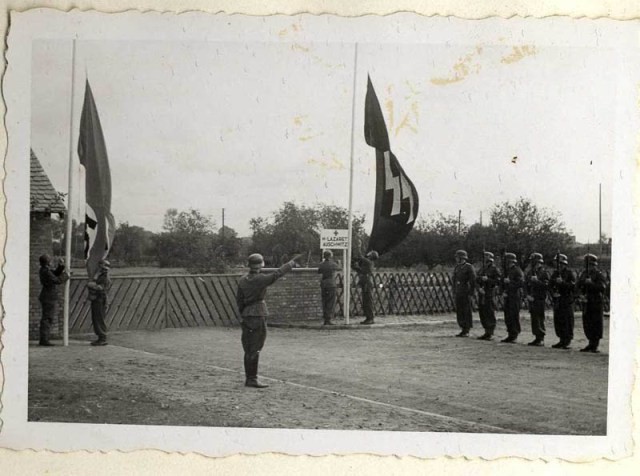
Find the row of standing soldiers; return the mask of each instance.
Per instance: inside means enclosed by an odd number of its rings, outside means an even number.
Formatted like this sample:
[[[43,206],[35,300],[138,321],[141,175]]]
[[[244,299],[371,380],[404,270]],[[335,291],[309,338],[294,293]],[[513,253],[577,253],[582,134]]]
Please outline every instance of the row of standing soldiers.
[[[553,319],[555,332],[559,340],[552,348],[568,349],[574,336],[574,302],[579,295],[585,302],[582,314],[584,331],[589,344],[580,351],[597,353],[599,343],[603,335],[604,296],[607,286],[607,280],[604,274],[598,267],[598,257],[588,253],[584,259],[584,267],[579,276],[568,267],[569,263],[566,255],[558,253],[554,258],[557,267],[551,274],[544,265],[543,256],[539,253],[532,253],[529,258],[530,266],[525,274],[518,264],[516,254],[504,253],[504,273],[495,265],[493,252],[483,252],[483,265],[477,274],[469,262],[467,252],[459,249],[456,253],[456,265],[453,275],[453,283],[457,320],[461,330],[457,337],[467,337],[472,326],[471,298],[477,288],[478,296],[478,313],[485,333],[477,338],[483,340],[492,340],[496,325],[494,296],[497,289],[502,291],[504,302],[503,308],[507,335],[501,342],[514,343],[521,331],[520,312],[523,295],[527,298],[531,319],[531,328],[534,339],[527,345],[544,346],[545,330],[545,309],[547,294],[551,294],[553,301]]]

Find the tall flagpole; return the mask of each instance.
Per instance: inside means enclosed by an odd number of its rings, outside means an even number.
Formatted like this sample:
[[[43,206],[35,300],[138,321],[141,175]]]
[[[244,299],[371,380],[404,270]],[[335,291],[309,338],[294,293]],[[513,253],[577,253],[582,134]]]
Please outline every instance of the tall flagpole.
[[[73,121],[74,107],[75,85],[75,68],[76,46],[76,39],[73,39],[71,77],[70,125],[69,130],[69,155],[68,178],[67,213],[66,221],[65,260],[67,271],[71,272],[71,254],[72,232],[72,207],[74,170],[73,161]],[[65,281],[64,296],[63,331],[63,345],[68,347],[69,341],[69,308],[70,286],[70,280]]]
[[[349,324],[350,306],[351,276],[351,250],[353,234],[352,223],[353,182],[354,160],[355,107],[356,103],[356,90],[357,68],[358,44],[355,42],[354,61],[353,84],[352,113],[351,146],[350,159],[349,192],[348,217],[348,242],[345,261],[345,274],[343,280],[343,287],[345,324]]]

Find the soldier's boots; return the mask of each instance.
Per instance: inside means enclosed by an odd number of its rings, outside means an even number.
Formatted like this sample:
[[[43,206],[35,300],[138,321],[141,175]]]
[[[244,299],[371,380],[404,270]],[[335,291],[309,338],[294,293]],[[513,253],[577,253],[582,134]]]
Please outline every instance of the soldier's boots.
[[[256,378],[258,377],[253,377],[251,378],[247,378],[245,382],[245,386],[247,387],[258,388],[266,388],[270,386],[261,382]]]
[[[327,326],[331,326],[336,325],[333,322],[329,321],[324,321],[323,325]]]
[[[469,335],[469,331],[467,330],[462,330],[460,333],[456,334],[456,337],[468,337]]]
[[[372,319],[365,319],[365,320],[360,322],[360,324],[365,325],[369,325],[374,323],[374,320]]]
[[[104,346],[108,345],[106,339],[99,338],[98,340],[91,342],[90,346]]]
[[[544,346],[544,343],[543,338],[539,337],[536,337],[532,342],[528,343],[528,346]]]
[[[493,339],[493,337],[491,333],[486,332],[481,336],[477,337],[478,340],[484,340],[489,341]]]
[[[508,335],[508,336],[500,341],[503,343],[515,343],[517,339],[517,335]]]
[[[579,350],[581,351],[579,352],[583,352],[600,353],[598,346],[599,342],[597,341],[590,341],[588,345],[584,348]]]
[[[48,346],[52,346],[56,345],[54,344],[47,340],[48,341],[41,341],[39,342],[39,346],[43,346],[47,347]]]
[[[563,349],[565,350],[570,349],[570,345],[571,341],[564,340],[560,340],[558,343],[551,346],[552,348]]]

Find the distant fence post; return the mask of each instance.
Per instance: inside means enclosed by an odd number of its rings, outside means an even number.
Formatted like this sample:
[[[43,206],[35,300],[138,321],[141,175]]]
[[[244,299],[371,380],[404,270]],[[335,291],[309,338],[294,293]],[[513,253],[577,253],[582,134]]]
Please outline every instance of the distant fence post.
[[[163,329],[167,328],[168,316],[168,278],[165,278],[164,281],[163,291],[164,295],[164,312],[162,328]]]

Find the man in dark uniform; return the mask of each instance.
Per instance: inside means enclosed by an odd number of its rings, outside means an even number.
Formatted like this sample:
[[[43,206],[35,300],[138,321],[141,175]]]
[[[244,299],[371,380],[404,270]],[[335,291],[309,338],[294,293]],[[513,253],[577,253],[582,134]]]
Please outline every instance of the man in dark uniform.
[[[111,285],[111,281],[109,275],[110,263],[105,258],[99,262],[99,269],[96,276],[87,283],[88,293],[88,298],[91,302],[91,310],[92,322],[94,331],[97,336],[97,340],[91,343],[92,346],[103,346],[107,345],[107,334],[106,315],[108,303],[107,296]]]
[[[318,266],[318,273],[322,275],[321,280],[321,290],[324,325],[333,325],[332,321],[335,312],[336,298],[336,281],[335,276],[337,271],[340,269],[337,263],[332,260],[333,254],[330,250],[326,250],[323,254],[324,261]]]
[[[574,322],[574,312],[573,308],[575,287],[576,287],[576,276],[574,272],[568,268],[568,257],[562,253],[555,256],[556,268],[551,277],[549,286],[554,300],[554,325],[556,334],[559,338],[559,342],[553,345],[552,348],[568,349],[573,338]]]
[[[375,251],[370,251],[364,256],[355,257],[352,263],[352,267],[358,272],[358,284],[362,290],[363,311],[365,315],[365,320],[360,323],[362,324],[368,325],[374,323],[374,305],[373,301],[374,287],[375,287],[373,275],[374,269],[374,261],[378,260],[379,254]]]
[[[39,299],[41,303],[42,313],[40,325],[40,335],[39,346],[54,346],[50,341],[50,335],[51,327],[55,318],[58,307],[58,292],[57,287],[68,280],[69,276],[65,271],[64,261],[60,259],[56,268],[51,269],[51,259],[49,255],[45,254],[39,257],[40,266],[39,277],[42,287]]]
[[[471,298],[475,290],[476,276],[474,268],[468,261],[468,256],[466,250],[458,250],[455,254],[456,265],[453,272],[453,289],[455,297],[455,302],[457,322],[461,330],[455,337],[467,337],[472,326],[472,317]]]
[[[501,278],[500,272],[494,262],[494,253],[484,251],[483,254],[483,266],[480,271],[477,278],[478,292],[478,308],[480,320],[484,330],[484,334],[477,339],[481,340],[492,340],[496,325],[494,293],[495,286],[500,282]]]
[[[504,253],[506,272],[503,281],[504,313],[505,323],[508,335],[500,342],[509,343],[514,343],[521,331],[520,320],[521,295],[524,284],[524,273],[518,265],[515,253]]]
[[[534,340],[527,345],[532,346],[543,346],[546,332],[545,325],[545,309],[546,299],[550,276],[544,265],[543,256],[539,253],[532,253],[530,256],[530,268],[526,277],[526,288],[531,320],[531,327]]]
[[[586,301],[582,315],[584,331],[589,343],[586,347],[580,350],[582,352],[589,352],[598,353],[598,346],[603,334],[604,295],[607,285],[607,281],[605,275],[598,268],[598,257],[592,254],[587,254],[584,259],[585,261],[585,269],[581,274],[578,280],[578,287],[585,297]]]
[[[248,256],[249,273],[239,280],[236,298],[242,321],[242,333],[241,340],[244,352],[245,386],[256,388],[264,388],[269,386],[258,381],[258,373],[259,355],[265,343],[267,331],[266,320],[269,312],[264,298],[268,287],[291,270],[296,265],[295,260],[301,256],[296,256],[273,273],[264,274],[260,272],[264,265],[264,258],[258,253]]]

